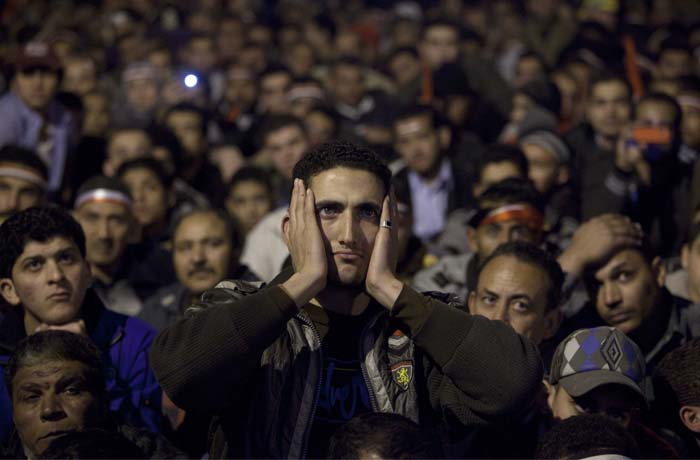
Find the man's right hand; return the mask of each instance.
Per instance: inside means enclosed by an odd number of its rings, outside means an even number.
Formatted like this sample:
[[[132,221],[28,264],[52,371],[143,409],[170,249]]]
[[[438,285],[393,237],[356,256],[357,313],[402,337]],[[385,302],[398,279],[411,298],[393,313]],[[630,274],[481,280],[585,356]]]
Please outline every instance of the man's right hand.
[[[294,275],[281,285],[300,308],[325,288],[327,280],[327,261],[326,252],[320,227],[317,218],[315,206],[315,198],[312,189],[305,189],[305,184],[299,179],[295,179],[288,214],[284,217],[283,226],[284,237],[290,253],[294,270]]]
[[[605,214],[591,219],[581,225],[574,234],[570,245],[560,256],[558,260],[563,270],[567,273],[578,276],[590,265],[602,262],[611,255],[615,249],[628,245],[632,246],[642,244],[643,232],[641,226],[625,216],[616,214]]]

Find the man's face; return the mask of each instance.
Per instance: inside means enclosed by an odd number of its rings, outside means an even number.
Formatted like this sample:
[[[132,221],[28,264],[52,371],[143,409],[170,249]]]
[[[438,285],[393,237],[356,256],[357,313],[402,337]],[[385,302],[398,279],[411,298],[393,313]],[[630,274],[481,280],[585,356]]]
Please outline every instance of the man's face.
[[[98,267],[113,267],[122,256],[128,243],[132,226],[132,214],[125,204],[113,202],[92,200],[85,202],[75,212],[75,216],[82,228],[86,236],[87,258],[91,263]]]
[[[291,78],[289,74],[285,72],[280,72],[267,75],[260,81],[259,108],[262,113],[271,113],[276,114],[287,113],[289,106],[287,95],[288,90],[291,83]]]
[[[326,249],[329,282],[340,286],[359,286],[364,283],[379,224],[383,200],[385,195],[384,185],[378,177],[367,171],[345,168],[334,168],[318,174],[311,179],[309,186],[314,193],[317,213]]]
[[[681,103],[682,113],[682,133],[683,143],[692,148],[696,149],[700,149],[700,105],[692,104],[693,105]]]
[[[440,145],[438,135],[429,116],[418,116],[398,121],[394,126],[395,140],[395,148],[406,164],[409,169],[416,172],[421,175],[425,176],[435,172],[438,166],[441,155]]]
[[[580,397],[574,398],[559,384],[549,390],[548,404],[555,419],[562,420],[584,414],[604,414],[618,421],[627,427],[635,414],[640,408],[639,396],[630,389],[618,384],[608,384],[597,387]]]
[[[245,111],[252,108],[257,97],[257,88],[254,80],[244,75],[240,75],[240,73],[249,71],[246,69],[240,69],[236,67],[231,67],[228,72],[224,94],[224,99],[232,105]]]
[[[152,146],[149,138],[147,134],[140,130],[126,130],[115,133],[111,138],[107,147],[107,158],[103,166],[104,173],[109,176],[113,176],[121,165],[128,160],[150,156]]]
[[[63,90],[82,96],[97,86],[97,78],[94,63],[88,59],[73,59],[66,62],[62,83]]]
[[[318,110],[314,110],[307,114],[304,121],[308,135],[309,143],[312,145],[318,145],[332,140],[336,127],[334,120],[324,113]]]
[[[190,293],[198,295],[213,287],[227,277],[232,259],[232,245],[227,236],[224,222],[212,213],[197,213],[185,218],[177,228],[173,240],[174,251],[173,256],[176,275],[179,281],[188,289]]]
[[[0,223],[13,214],[33,206],[41,204],[44,200],[45,194],[38,186],[27,180],[14,177],[4,176],[0,176]]]
[[[18,433],[23,445],[35,458],[45,450],[53,440],[68,431],[76,431],[97,424],[100,415],[99,405],[93,390],[89,386],[89,382],[85,375],[86,371],[84,364],[76,361],[64,361],[52,360],[32,366],[20,368],[14,377],[12,383],[12,393],[13,419]]]
[[[551,152],[536,144],[523,144],[522,149],[528,161],[528,176],[540,193],[545,194],[549,192],[555,185],[559,183],[561,166],[555,155]]]
[[[216,65],[217,55],[214,45],[213,40],[205,37],[201,37],[193,40],[187,45],[185,54],[184,56],[186,65],[201,73],[208,74],[214,67]]]
[[[268,151],[273,164],[277,172],[286,178],[291,178],[294,166],[302,157],[307,149],[308,145],[306,137],[302,129],[295,125],[289,125],[269,133],[266,137],[264,143],[264,148]]]
[[[138,79],[126,82],[126,96],[128,105],[133,108],[145,112],[149,112],[154,109],[158,101],[159,93],[157,80],[153,79]]]
[[[515,71],[515,78],[514,85],[516,88],[520,88],[532,81],[542,77],[545,75],[545,70],[542,65],[542,64],[537,58],[530,56],[519,59],[517,63]]]
[[[634,124],[639,127],[658,128],[664,128],[674,131],[674,108],[669,104],[658,101],[646,101],[639,104],[636,110]]]
[[[681,254],[682,264],[688,274],[688,289],[690,298],[695,302],[700,301],[700,238],[695,238],[695,240],[690,243],[683,246]]]
[[[17,72],[14,82],[16,91],[23,103],[33,110],[41,112],[48,108],[56,92],[58,85],[58,75],[54,72],[47,69],[36,68]]]
[[[104,95],[96,94],[88,94],[81,99],[84,107],[82,133],[85,135],[90,135],[99,137],[103,137],[110,124],[110,112],[109,101]]]
[[[166,121],[167,127],[171,129],[182,145],[187,155],[193,157],[201,155],[204,151],[205,138],[201,128],[202,121],[200,115],[196,113],[188,111],[175,111],[170,114]]]
[[[688,75],[693,67],[692,64],[692,57],[687,51],[674,49],[667,49],[659,57],[656,67],[656,72],[659,77],[673,79]]]
[[[591,95],[587,110],[588,119],[596,133],[605,137],[617,137],[630,118],[630,95],[626,86],[621,82],[613,80],[599,83],[592,89]]]
[[[26,244],[22,253],[14,263],[11,278],[0,279],[0,288],[6,301],[12,305],[22,305],[25,312],[33,322],[38,324],[61,325],[76,319],[80,310],[86,292],[92,281],[90,268],[74,242],[60,236],[49,239],[46,243],[31,241]]]
[[[660,299],[660,290],[665,281],[665,271],[659,258],[655,259],[651,265],[647,262],[639,251],[635,249],[626,249],[617,253],[601,268],[594,273],[593,290],[590,297],[596,299],[596,310],[605,323],[618,329],[627,334],[637,330],[642,324],[653,312]]]
[[[445,25],[434,25],[424,32],[424,36],[419,46],[419,52],[423,61],[428,64],[431,68],[436,69],[446,63],[451,63],[457,60],[459,53],[459,37],[457,31],[452,27]]]
[[[122,174],[121,179],[128,189],[133,199],[133,210],[134,216],[140,225],[147,226],[163,222],[167,219],[168,205],[168,192],[162,183],[154,172],[147,168],[133,168]]]
[[[240,182],[231,189],[226,201],[226,208],[230,215],[234,217],[241,225],[244,233],[248,233],[253,227],[258,222],[272,209],[272,198],[268,190],[265,185],[254,180],[249,180]]]
[[[552,321],[556,316],[554,310],[547,315],[548,292],[551,287],[549,279],[542,269],[508,256],[500,256],[490,261],[482,270],[479,277],[476,291],[469,294],[469,308],[471,313],[481,315],[493,320],[505,321],[518,333],[538,344],[545,338],[551,337],[556,331],[557,322]]]
[[[470,241],[479,257],[482,260],[489,256],[497,247],[508,242],[515,241],[523,241],[535,244],[539,244],[541,239],[541,232],[535,231],[523,222],[516,220],[509,220],[511,221],[497,222],[481,225],[477,229],[469,228]]]
[[[341,64],[335,67],[333,71],[332,87],[333,91],[333,95],[336,100],[347,105],[354,106],[360,102],[365,92],[365,87],[363,70],[360,66]]]

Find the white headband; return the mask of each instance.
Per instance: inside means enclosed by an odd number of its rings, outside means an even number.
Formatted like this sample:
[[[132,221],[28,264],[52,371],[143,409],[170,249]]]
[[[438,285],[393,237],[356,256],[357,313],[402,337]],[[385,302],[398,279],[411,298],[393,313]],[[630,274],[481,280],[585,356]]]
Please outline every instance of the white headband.
[[[98,188],[87,191],[78,196],[75,202],[74,208],[77,209],[83,204],[88,201],[108,201],[124,204],[130,208],[132,204],[132,201],[129,196],[119,191],[102,188]]]
[[[10,177],[25,180],[39,187],[43,190],[46,190],[47,186],[47,181],[33,170],[14,165],[5,165],[0,167],[0,177]]]

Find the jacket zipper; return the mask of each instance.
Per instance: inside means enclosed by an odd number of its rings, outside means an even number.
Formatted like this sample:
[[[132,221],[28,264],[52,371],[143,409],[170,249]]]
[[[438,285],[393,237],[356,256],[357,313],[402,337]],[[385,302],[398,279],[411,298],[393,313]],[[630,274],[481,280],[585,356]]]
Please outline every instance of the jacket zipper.
[[[306,458],[307,456],[310,433],[314,418],[322,385],[323,375],[323,356],[321,344],[321,338],[312,321],[310,321],[301,315],[297,315],[303,322],[311,328],[317,340],[320,363],[316,388],[312,407],[309,420],[308,421],[304,436],[304,441],[301,458]]]
[[[367,355],[364,352],[363,348],[365,336],[367,335],[367,331],[375,325],[377,320],[382,315],[376,315],[373,319],[363,330],[358,347],[361,366],[360,366],[365,386],[367,388],[370,399],[370,403],[371,407],[374,412],[380,412],[373,387],[371,385],[366,367],[365,359]],[[372,346],[375,346],[376,338],[373,342]],[[373,350],[371,348],[369,352],[370,354]]]

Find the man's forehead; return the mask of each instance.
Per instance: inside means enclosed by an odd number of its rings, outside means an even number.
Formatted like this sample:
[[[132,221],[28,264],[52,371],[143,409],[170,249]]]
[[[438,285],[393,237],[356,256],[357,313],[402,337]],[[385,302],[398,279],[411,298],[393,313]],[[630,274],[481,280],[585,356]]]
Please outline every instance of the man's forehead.
[[[507,254],[503,254],[491,259],[486,266],[483,267],[479,281],[480,286],[483,280],[487,284],[500,276],[507,276],[515,281],[519,285],[526,287],[528,292],[546,288],[547,281],[546,274],[542,268],[534,264],[526,262]]]
[[[49,383],[65,377],[80,378],[84,377],[87,366],[83,363],[78,361],[66,360],[47,359],[42,361],[37,362],[33,365],[19,368],[16,373],[13,379],[13,386],[17,388],[23,385],[38,383]]]
[[[29,257],[48,254],[58,251],[61,251],[69,249],[73,249],[78,250],[77,244],[69,238],[62,236],[56,236],[44,242],[42,242],[31,240],[26,243],[23,251],[18,260]]]
[[[225,236],[225,225],[223,221],[215,215],[207,213],[202,213],[186,217],[177,227],[173,237],[175,242],[186,240],[191,240],[223,236]]]
[[[385,194],[384,186],[380,178],[371,172],[365,170],[346,167],[335,167],[321,172],[312,176],[309,181],[308,187],[314,192],[316,201],[324,199],[335,199],[343,201],[352,196],[353,198],[364,197],[368,200],[381,204]]]
[[[427,130],[431,127],[429,117],[426,113],[397,121],[394,126],[397,137],[408,136],[418,132],[421,132]]]
[[[80,205],[78,209],[78,214],[87,213],[96,214],[107,217],[113,216],[126,217],[130,215],[130,209],[126,204],[120,201],[115,201],[107,199],[101,199],[99,200],[94,200],[88,201]]]
[[[604,265],[597,269],[595,273],[596,278],[600,278],[609,275],[611,271],[623,265],[639,267],[640,266],[647,266],[646,260],[640,250],[636,248],[624,248],[613,255],[612,255]]]

